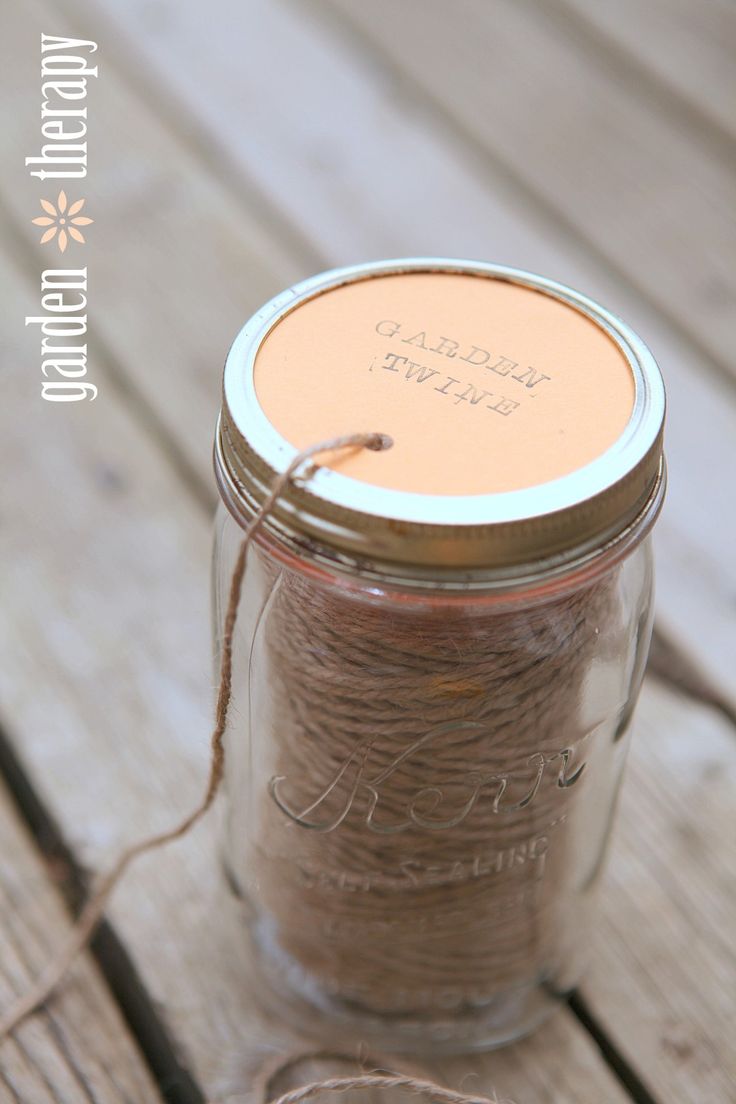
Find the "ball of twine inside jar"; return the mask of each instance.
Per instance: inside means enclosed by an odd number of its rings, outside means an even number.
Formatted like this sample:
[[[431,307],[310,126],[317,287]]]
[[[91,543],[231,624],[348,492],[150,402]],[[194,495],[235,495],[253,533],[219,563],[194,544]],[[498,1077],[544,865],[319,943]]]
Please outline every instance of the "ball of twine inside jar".
[[[311,998],[374,1014],[418,1018],[473,1011],[531,982],[562,987],[576,953],[576,932],[565,887],[579,872],[571,868],[569,819],[584,775],[586,750],[581,704],[593,655],[601,650],[600,628],[616,605],[615,573],[555,596],[487,601],[373,595],[333,585],[298,570],[266,564],[270,590],[253,647],[264,655],[267,673],[251,691],[257,699],[267,683],[272,721],[260,736],[256,719],[253,738],[274,770],[257,798],[248,864],[256,895],[258,938]]]

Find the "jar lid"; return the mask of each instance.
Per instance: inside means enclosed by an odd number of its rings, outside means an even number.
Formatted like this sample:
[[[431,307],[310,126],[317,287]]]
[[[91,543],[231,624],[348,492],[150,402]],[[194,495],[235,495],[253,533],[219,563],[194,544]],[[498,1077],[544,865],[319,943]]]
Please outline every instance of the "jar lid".
[[[538,573],[596,553],[631,527],[662,498],[664,390],[658,367],[646,346],[623,322],[580,293],[547,279],[518,270],[478,262],[410,258],[334,270],[303,281],[272,299],[246,323],[230,349],[225,368],[223,408],[216,446],[216,466],[223,496],[234,514],[247,517],[264,500],[274,480],[300,449],[334,437],[359,432],[386,433],[394,442],[386,451],[358,450],[328,454],[284,492],[265,524],[278,538],[314,556],[391,574],[390,564],[426,577],[471,579],[502,573]]]

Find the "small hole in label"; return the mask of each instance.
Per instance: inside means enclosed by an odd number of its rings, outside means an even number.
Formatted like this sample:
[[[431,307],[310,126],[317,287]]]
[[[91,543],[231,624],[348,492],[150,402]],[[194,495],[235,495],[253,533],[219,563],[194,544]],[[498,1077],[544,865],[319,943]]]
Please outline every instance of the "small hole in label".
[[[367,442],[366,447],[374,451],[383,451],[389,449],[393,446],[394,442],[393,438],[389,435],[384,433],[377,433],[372,441]]]

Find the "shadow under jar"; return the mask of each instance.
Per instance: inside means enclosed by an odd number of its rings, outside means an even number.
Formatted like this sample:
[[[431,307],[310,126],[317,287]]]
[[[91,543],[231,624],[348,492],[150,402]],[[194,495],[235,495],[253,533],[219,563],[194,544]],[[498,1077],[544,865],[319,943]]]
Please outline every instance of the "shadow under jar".
[[[225,613],[242,532],[298,449],[353,431],[381,431],[394,442],[386,451],[338,450],[305,469],[279,498],[249,549],[233,644],[233,686],[226,737],[225,861],[232,886],[245,900],[259,998],[309,1034],[406,1051],[461,1051],[502,1044],[533,1030],[579,980],[585,963],[598,885],[625,760],[630,719],[643,675],[652,624],[651,527],[662,503],[663,382],[648,350],[630,329],[592,301],[543,277],[474,262],[415,259],[338,270],[310,279],[275,298],[246,324],[229,353],[215,455],[223,503],[218,514],[214,562],[214,629],[217,669]]]

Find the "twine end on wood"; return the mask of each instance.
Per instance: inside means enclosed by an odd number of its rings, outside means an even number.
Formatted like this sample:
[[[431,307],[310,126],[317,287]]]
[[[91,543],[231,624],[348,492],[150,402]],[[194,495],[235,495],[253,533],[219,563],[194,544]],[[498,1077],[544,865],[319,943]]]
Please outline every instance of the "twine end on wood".
[[[366,448],[375,452],[392,447],[393,441],[388,434],[363,432],[339,437],[315,444],[298,452],[284,472],[275,479],[269,494],[255,514],[244,535],[232,579],[222,645],[221,671],[214,727],[210,742],[211,754],[208,778],[203,797],[195,808],[172,829],[152,835],[125,849],[109,871],[96,885],[65,943],[36,982],[0,1018],[0,1042],[11,1033],[54,994],[74,961],[89,944],[98,926],[110,897],[130,865],[139,856],[183,837],[209,810],[219,789],[223,774],[224,762],[223,738],[231,695],[232,665],[232,643],[246,562],[247,549],[255,533],[302,465],[319,454],[346,448]]]

